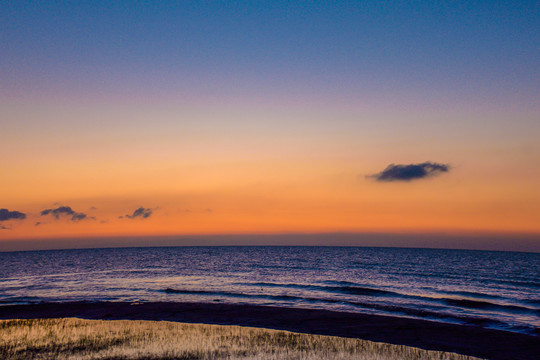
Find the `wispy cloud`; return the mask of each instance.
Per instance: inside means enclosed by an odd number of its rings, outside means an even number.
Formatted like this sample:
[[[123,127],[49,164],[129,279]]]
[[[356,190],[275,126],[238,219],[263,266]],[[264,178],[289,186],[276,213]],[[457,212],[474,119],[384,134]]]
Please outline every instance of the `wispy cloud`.
[[[5,221],[14,219],[21,220],[25,219],[27,215],[18,211],[10,211],[7,209],[3,208],[1,209],[0,210],[0,221]]]
[[[70,218],[71,221],[77,222],[88,218],[86,214],[77,212],[74,211],[71,207],[67,206],[60,206],[60,207],[52,209],[46,209],[42,211],[41,211],[40,215],[42,216],[51,215],[57,219],[58,219],[62,216],[66,216]]]
[[[408,181],[430,177],[437,175],[444,172],[448,172],[451,167],[447,164],[442,164],[430,162],[423,162],[425,163],[413,164],[390,164],[381,172],[367,177],[375,178],[378,181],[382,182],[401,181]]]

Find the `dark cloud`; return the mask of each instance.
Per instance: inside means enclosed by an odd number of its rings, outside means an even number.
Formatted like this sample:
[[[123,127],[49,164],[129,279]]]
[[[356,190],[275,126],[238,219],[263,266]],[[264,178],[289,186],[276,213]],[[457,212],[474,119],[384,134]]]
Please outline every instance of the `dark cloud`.
[[[86,214],[82,213],[77,213],[73,215],[72,218],[73,221],[79,221],[84,219],[88,216]]]
[[[141,218],[147,218],[151,216],[153,212],[153,210],[149,208],[140,207],[134,211],[132,215],[126,214],[125,217],[130,219]]]
[[[41,212],[41,216],[47,215],[50,214],[57,218],[61,215],[65,214],[66,215],[71,215],[75,214],[71,207],[67,206],[61,206],[55,209],[46,209],[42,211]]]
[[[448,164],[443,164],[428,162],[416,164],[391,164],[385,168],[382,172],[369,176],[374,178],[378,181],[384,182],[395,181],[409,181],[434,176],[444,172],[448,172],[450,168]]]
[[[0,226],[0,230],[11,230],[11,228],[1,225]]]
[[[63,215],[67,216],[71,216],[71,220],[75,222],[86,219],[87,215],[83,213],[79,213],[74,211],[71,207],[67,206],[60,206],[60,207],[53,209],[46,209],[40,212],[41,216],[50,215],[54,216],[57,220],[58,219]]]
[[[15,219],[22,220],[26,218],[26,214],[16,211],[10,211],[7,209],[3,208],[1,209],[0,210],[0,221],[5,221]]]

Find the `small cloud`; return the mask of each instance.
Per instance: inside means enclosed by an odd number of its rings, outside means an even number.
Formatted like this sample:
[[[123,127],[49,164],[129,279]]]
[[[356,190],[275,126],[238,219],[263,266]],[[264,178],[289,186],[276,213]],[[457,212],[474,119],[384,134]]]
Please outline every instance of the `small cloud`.
[[[46,209],[40,212],[41,216],[47,215],[50,214],[54,216],[54,217],[58,219],[60,215],[71,215],[75,214],[71,207],[67,206],[61,206],[55,209]]]
[[[3,226],[5,225],[0,225],[0,230],[11,230],[11,228],[9,227]]]
[[[82,213],[77,213],[73,215],[72,218],[73,221],[79,221],[84,219],[88,216],[86,214]]]
[[[21,220],[25,219],[26,218],[26,214],[16,211],[10,211],[7,209],[4,208],[0,209],[0,221],[5,221],[14,219]]]
[[[93,206],[91,206],[89,210],[93,211],[98,209],[96,208],[98,207]]]
[[[153,212],[153,210],[149,208],[140,207],[134,211],[132,215],[126,214],[125,217],[130,219],[141,218],[147,218],[151,216]]]
[[[41,225],[41,222],[37,222],[33,225],[35,226],[36,226],[36,227]]]
[[[451,167],[447,164],[443,164],[428,162],[416,164],[390,164],[381,172],[367,177],[375,178],[378,181],[382,182],[399,181],[408,181],[430,177],[437,175],[444,172],[448,172]]]
[[[40,216],[51,215],[53,216],[57,219],[64,215],[69,217],[70,216],[71,216],[70,220],[76,222],[83,220],[87,218],[87,215],[83,213],[79,213],[74,211],[71,207],[67,206],[60,206],[60,207],[53,209],[46,209],[40,212]]]

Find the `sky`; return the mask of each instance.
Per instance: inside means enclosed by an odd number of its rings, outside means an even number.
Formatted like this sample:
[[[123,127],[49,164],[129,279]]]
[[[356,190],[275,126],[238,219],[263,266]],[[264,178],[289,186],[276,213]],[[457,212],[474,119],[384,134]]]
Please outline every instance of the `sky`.
[[[29,240],[39,248],[48,248],[58,239],[70,239],[63,246],[78,247],[77,239],[85,239],[85,247],[115,245],[114,238],[144,238],[150,246],[170,237],[289,234],[373,234],[372,246],[383,233],[401,236],[398,242],[380,240],[383,245],[415,246],[412,234],[455,236],[457,247],[512,249],[515,237],[527,237],[527,246],[521,250],[540,251],[540,7],[538,1],[250,1],[20,1],[0,1],[0,248],[22,249]],[[337,245],[330,235],[316,244]],[[453,246],[448,238],[431,246]]]

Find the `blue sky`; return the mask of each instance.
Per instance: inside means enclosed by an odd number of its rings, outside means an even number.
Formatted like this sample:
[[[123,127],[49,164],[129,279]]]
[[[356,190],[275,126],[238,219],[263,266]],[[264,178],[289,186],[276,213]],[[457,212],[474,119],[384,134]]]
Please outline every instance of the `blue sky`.
[[[496,103],[502,99],[522,103],[532,102],[537,96],[540,84],[538,73],[540,13],[537,2],[479,1],[456,2],[440,1],[420,2],[402,1],[378,2],[371,1],[303,2],[274,1],[270,2],[194,1],[171,2],[147,1],[132,2],[11,1],[3,3],[1,11],[3,55],[0,60],[3,87],[26,87],[46,90],[60,83],[68,89],[81,83],[105,91],[112,86],[143,87],[153,84],[175,88],[190,87],[204,91],[221,93],[235,87],[264,94],[282,91],[286,94],[310,91],[341,96],[352,94],[394,94],[407,91],[420,99],[447,96],[462,102],[474,97]]]

